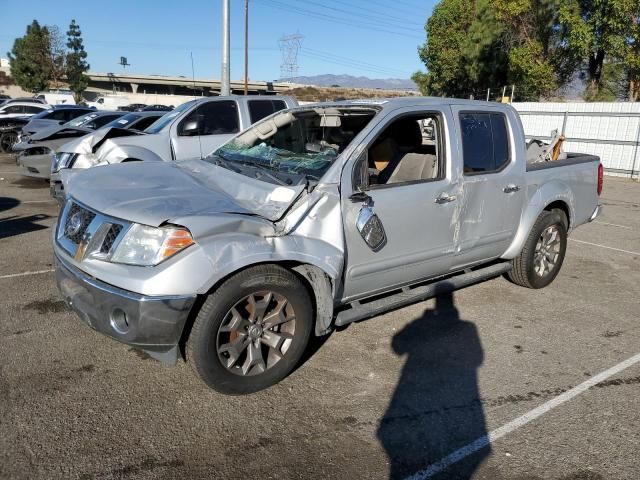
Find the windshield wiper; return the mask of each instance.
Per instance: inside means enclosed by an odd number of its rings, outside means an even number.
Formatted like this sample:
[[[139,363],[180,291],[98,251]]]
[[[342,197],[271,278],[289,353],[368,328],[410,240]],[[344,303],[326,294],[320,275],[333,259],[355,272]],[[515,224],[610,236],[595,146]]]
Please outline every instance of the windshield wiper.
[[[261,176],[265,176],[273,180],[281,185],[285,185],[285,186],[289,185],[286,182],[266,171],[256,171],[256,178],[260,179]],[[257,164],[256,165],[252,164],[251,164],[253,166],[262,166]],[[267,167],[262,167],[265,168]]]
[[[216,154],[215,153],[213,162],[214,164],[235,172],[236,173],[241,173],[241,170],[236,167],[237,166],[232,165],[232,162],[228,160],[221,155],[220,154]]]

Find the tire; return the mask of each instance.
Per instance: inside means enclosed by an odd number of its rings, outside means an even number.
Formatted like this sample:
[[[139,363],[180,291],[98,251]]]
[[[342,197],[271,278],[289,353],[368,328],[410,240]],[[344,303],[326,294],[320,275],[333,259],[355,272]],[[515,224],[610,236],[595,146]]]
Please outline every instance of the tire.
[[[519,256],[512,260],[512,269],[507,275],[510,281],[518,285],[529,288],[537,289],[546,287],[553,281],[559,272],[565,257],[567,242],[567,234],[566,221],[560,213],[547,211],[543,211],[535,222]]]
[[[0,152],[5,153],[11,153],[13,145],[17,142],[18,136],[17,132],[5,132],[0,135]]]
[[[201,379],[211,388],[221,393],[233,395],[249,394],[274,385],[284,378],[294,369],[301,358],[309,341],[313,326],[313,307],[307,288],[294,273],[277,265],[260,265],[245,270],[230,278],[206,298],[194,321],[186,346],[187,359]]]

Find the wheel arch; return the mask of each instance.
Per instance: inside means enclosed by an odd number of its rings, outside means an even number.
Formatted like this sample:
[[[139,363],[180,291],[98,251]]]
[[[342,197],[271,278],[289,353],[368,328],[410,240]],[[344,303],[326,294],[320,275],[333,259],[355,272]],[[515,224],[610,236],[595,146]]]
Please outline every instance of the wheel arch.
[[[180,342],[180,348],[184,357],[184,346],[190,334],[193,323],[206,297],[229,279],[247,269],[261,265],[276,265],[284,268],[294,273],[306,287],[313,304],[314,316],[314,331],[316,336],[323,336],[331,331],[334,311],[334,294],[335,282],[328,272],[316,265],[295,260],[267,260],[259,262],[248,263],[228,272],[216,280],[205,293],[200,294],[184,327]]]
[[[510,260],[516,257],[521,251],[532,228],[540,214],[544,211],[560,211],[566,219],[566,225],[568,232],[574,224],[575,216],[575,201],[573,193],[570,187],[561,181],[553,181],[542,185],[530,199],[521,216],[520,224],[512,242],[501,258]]]

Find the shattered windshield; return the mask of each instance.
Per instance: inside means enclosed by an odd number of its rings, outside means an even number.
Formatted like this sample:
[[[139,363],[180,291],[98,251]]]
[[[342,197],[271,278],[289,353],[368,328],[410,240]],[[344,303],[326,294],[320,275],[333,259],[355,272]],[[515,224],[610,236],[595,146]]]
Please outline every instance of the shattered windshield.
[[[232,170],[270,182],[289,185],[302,183],[308,180],[318,181],[358,133],[363,130],[377,112],[374,108],[365,107],[319,107],[306,110],[284,111],[256,124],[225,145],[221,147],[204,160]]]

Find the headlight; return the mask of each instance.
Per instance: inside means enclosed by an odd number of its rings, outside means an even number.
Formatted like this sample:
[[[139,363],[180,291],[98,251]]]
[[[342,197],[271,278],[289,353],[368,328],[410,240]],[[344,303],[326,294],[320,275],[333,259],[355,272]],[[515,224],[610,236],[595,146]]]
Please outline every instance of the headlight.
[[[73,165],[73,163],[79,154],[63,152],[55,155],[52,164],[52,173],[57,173],[60,169],[69,168]]]
[[[111,258],[111,262],[145,266],[151,266],[156,265],[191,245],[195,243],[189,231],[183,228],[173,227],[156,228],[139,224],[133,224],[120,242]]]

